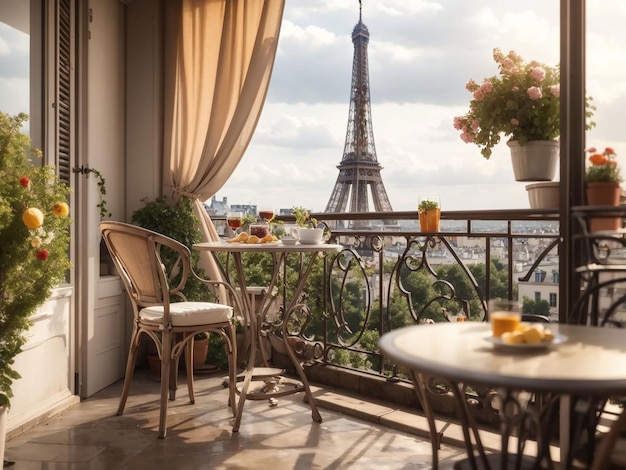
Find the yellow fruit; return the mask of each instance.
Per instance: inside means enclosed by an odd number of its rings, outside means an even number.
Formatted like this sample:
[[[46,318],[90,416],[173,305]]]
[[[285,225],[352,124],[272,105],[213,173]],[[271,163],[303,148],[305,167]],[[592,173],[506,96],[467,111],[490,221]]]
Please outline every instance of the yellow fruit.
[[[274,241],[272,235],[269,234],[265,236],[260,240],[261,242],[262,243],[269,243],[273,241]]]
[[[69,207],[67,203],[63,202],[58,202],[53,205],[52,211],[55,216],[64,217],[68,216],[69,212]]]
[[[255,235],[251,235],[247,238],[246,243],[250,244],[254,244],[258,243],[260,239]]]
[[[532,344],[536,344],[541,342],[543,338],[543,330],[541,330],[535,326],[532,326],[522,333],[523,337],[525,343]]]
[[[41,227],[43,223],[44,217],[43,213],[37,208],[29,208],[24,211],[22,218],[23,222],[29,229],[35,229]]]
[[[247,232],[242,232],[236,237],[239,242],[245,242],[248,240],[249,236]]]
[[[544,332],[544,336],[543,340],[549,342],[554,340],[554,333],[552,333],[552,331],[548,329],[545,329]]]
[[[501,339],[503,343],[508,344],[519,344],[524,342],[524,335],[523,333],[518,331],[513,331],[515,332],[506,332],[502,334]]]

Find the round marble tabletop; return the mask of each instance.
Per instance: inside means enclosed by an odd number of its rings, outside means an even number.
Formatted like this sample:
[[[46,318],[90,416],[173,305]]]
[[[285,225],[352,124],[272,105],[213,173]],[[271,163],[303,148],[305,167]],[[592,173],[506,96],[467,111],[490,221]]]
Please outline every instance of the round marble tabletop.
[[[487,340],[491,337],[490,324],[479,322],[443,323],[410,326],[383,335],[379,343],[381,349],[388,358],[412,370],[454,381],[480,384],[532,391],[546,391],[608,396],[612,394],[626,393],[626,329],[550,324],[549,328],[554,332],[565,337],[564,342],[539,349],[501,350]]]

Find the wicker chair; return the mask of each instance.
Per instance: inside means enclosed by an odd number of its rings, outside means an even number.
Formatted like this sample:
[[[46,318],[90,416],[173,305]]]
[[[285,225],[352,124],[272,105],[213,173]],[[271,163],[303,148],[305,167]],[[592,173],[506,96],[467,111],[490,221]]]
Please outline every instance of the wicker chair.
[[[203,332],[216,333],[224,338],[229,361],[229,402],[233,415],[237,416],[236,385],[236,342],[232,306],[220,303],[187,301],[182,291],[190,275],[195,275],[190,264],[190,250],[182,244],[161,234],[136,226],[119,222],[102,222],[99,227],[132,304],[133,326],[122,394],[117,413],[121,415],[124,410],[131,384],[142,334],[149,336],[155,342],[161,362],[161,381],[160,412],[158,438],[165,438],[167,429],[168,390],[170,401],[175,398],[176,385],[179,359],[184,351],[187,369],[189,400],[194,403],[192,363],[194,334]],[[168,249],[175,253],[176,260],[167,273],[161,258],[161,249]],[[207,281],[207,294],[217,292],[224,283],[216,281]],[[171,301],[173,297],[181,301]]]

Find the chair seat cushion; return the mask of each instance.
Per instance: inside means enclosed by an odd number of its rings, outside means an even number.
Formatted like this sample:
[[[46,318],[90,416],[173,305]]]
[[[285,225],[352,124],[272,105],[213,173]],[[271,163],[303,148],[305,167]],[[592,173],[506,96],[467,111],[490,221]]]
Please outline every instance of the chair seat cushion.
[[[176,302],[170,304],[170,319],[172,326],[191,326],[222,323],[229,321],[233,315],[233,311],[232,307],[226,305],[208,302]],[[161,323],[163,316],[164,306],[153,306],[144,308],[138,313],[141,320],[153,323]]]

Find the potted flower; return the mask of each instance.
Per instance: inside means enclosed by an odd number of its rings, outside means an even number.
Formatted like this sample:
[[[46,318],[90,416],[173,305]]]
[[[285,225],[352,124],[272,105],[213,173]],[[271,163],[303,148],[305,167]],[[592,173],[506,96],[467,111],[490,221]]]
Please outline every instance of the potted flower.
[[[303,207],[296,206],[291,210],[295,218],[297,227],[293,229],[289,232],[302,243],[309,244],[321,243],[323,238],[324,232],[324,228],[318,228],[318,223],[317,219],[311,217],[310,212]]]
[[[585,150],[589,155],[588,160],[590,164],[587,169],[584,177],[586,187],[587,203],[593,205],[616,206],[620,204],[620,199],[622,191],[620,184],[622,180],[619,167],[615,159],[616,153],[612,147],[606,147],[602,153],[598,152],[594,146]],[[590,231],[611,230],[617,230],[621,225],[621,218],[591,218]]]
[[[52,289],[63,282],[71,265],[68,256],[70,236],[69,229],[70,225],[68,200],[70,192],[69,187],[59,181],[54,168],[36,162],[41,156],[41,152],[30,148],[30,138],[20,130],[27,119],[25,114],[10,116],[0,112],[0,350],[0,416],[9,407],[12,396],[12,382],[21,375],[13,369],[14,359],[21,351],[26,341],[26,333],[31,325],[29,318],[50,296]],[[4,452],[4,436],[0,436],[0,455]]]
[[[493,51],[493,58],[498,67],[499,75],[484,79],[480,84],[470,79],[465,88],[472,94],[469,110],[465,115],[454,118],[454,127],[461,132],[460,138],[465,142],[476,144],[481,150],[482,157],[490,158],[493,147],[499,143],[502,135],[509,137],[508,144],[511,150],[514,173],[516,181],[550,181],[554,178],[559,155],[558,138],[560,131],[560,77],[559,68],[546,65],[536,61],[526,62],[520,55],[512,51],[505,55],[496,47]],[[533,154],[540,149],[541,153],[533,164],[521,163],[527,153]],[[587,104],[587,117],[591,117],[595,108],[589,104],[590,97]],[[593,127],[594,123],[589,121],[587,128]]]

